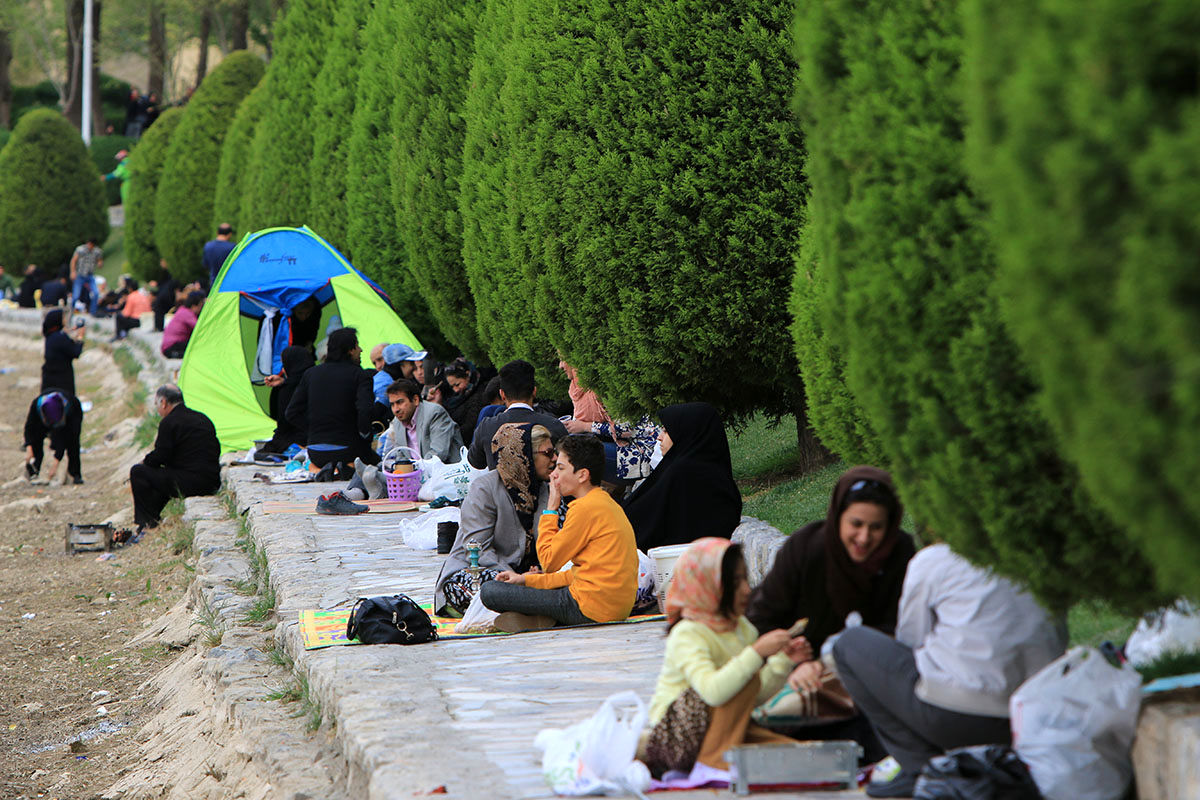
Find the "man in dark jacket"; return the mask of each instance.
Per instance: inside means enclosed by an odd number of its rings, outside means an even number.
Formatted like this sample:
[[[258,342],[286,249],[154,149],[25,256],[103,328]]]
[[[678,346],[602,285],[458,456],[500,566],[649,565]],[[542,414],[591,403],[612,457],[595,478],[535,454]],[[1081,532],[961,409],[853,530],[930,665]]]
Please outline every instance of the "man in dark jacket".
[[[44,439],[49,436],[54,461],[49,470],[48,479],[53,479],[65,452],[68,459],[67,468],[68,474],[74,484],[82,484],[80,457],[80,441],[83,412],[78,398],[56,389],[51,389],[38,396],[31,404],[24,427],[24,437],[27,475],[32,480],[38,477],[44,456]]]
[[[156,409],[161,417],[154,448],[141,463],[134,465],[129,472],[134,504],[134,515],[139,537],[144,530],[158,526],[162,510],[171,498],[214,494],[220,486],[219,444],[214,426],[207,416],[184,405],[182,393],[177,386],[167,384],[158,388],[155,397]]]
[[[504,412],[484,419],[475,427],[472,441],[468,453],[468,462],[477,469],[495,469],[496,457],[491,448],[491,439],[502,424],[509,423],[523,423],[530,422],[545,426],[549,431],[554,443],[568,434],[560,419],[533,409],[533,403],[536,395],[535,370],[531,363],[521,360],[516,360],[504,365],[499,372],[501,398],[507,408]]]

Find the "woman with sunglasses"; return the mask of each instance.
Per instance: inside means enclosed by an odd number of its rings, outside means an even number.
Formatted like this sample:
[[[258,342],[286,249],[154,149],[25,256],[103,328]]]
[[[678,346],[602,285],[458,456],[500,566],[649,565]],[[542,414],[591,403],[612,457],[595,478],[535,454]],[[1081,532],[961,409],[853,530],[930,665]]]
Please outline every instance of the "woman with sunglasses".
[[[474,596],[474,585],[466,550],[468,542],[479,543],[480,582],[494,580],[501,571],[510,570],[523,573],[538,566],[536,547],[537,521],[541,512],[546,509],[548,493],[547,481],[556,463],[556,452],[548,428],[532,423],[510,423],[501,426],[493,438],[492,447],[497,456],[497,468],[473,481],[462,506],[458,533],[436,581],[434,606],[438,614],[462,615]]]
[[[845,696],[824,669],[820,657],[824,641],[844,628],[848,616],[856,611],[865,625],[892,636],[896,626],[898,605],[908,562],[915,553],[912,537],[899,528],[903,512],[889,472],[869,466],[857,466],[842,474],[834,489],[826,518],[809,523],[792,534],[778,552],[770,570],[752,596],[746,615],[760,632],[790,627],[796,619],[808,618],[802,644],[808,644],[808,657],[789,675],[789,685],[813,699],[808,707],[818,709],[816,718],[854,719],[853,713],[832,711]],[[877,747],[865,726],[857,724],[843,734]],[[829,695],[822,704],[819,694]],[[853,735],[861,728],[863,737]]]

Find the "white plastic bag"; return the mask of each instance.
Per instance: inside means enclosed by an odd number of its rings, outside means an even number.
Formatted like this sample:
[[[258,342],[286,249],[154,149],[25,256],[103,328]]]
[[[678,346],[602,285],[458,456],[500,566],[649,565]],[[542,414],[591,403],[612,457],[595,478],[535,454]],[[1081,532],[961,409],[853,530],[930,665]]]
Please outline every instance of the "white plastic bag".
[[[1116,800],[1124,795],[1132,776],[1131,751],[1141,699],[1141,677],[1129,664],[1116,669],[1094,648],[1076,647],[1038,672],[1018,688],[1010,700],[1014,750],[1030,769],[1033,778],[1046,800]]]
[[[625,691],[611,695],[590,718],[564,729],[543,729],[535,739],[535,746],[543,751],[542,767],[543,777],[556,794],[575,796],[602,794],[640,793],[649,787],[650,777],[647,767],[634,759],[640,734],[647,720],[647,707],[634,691]]]
[[[477,478],[487,473],[486,469],[474,469],[467,460],[467,448],[463,447],[461,453],[461,460],[453,464],[443,464],[437,457],[417,463],[422,470],[422,484],[417,498],[424,501],[430,501],[438,497],[446,497],[452,500],[466,498],[471,483]]]
[[[636,613],[656,613],[658,604],[657,595],[657,572],[655,560],[642,551],[638,549],[638,586],[633,609]]]
[[[455,626],[455,633],[487,633],[495,630],[495,621],[499,614],[484,606],[481,598],[481,594],[477,593],[473,597],[462,618]]]
[[[401,532],[404,544],[410,548],[424,550],[437,550],[437,523],[449,521],[459,522],[460,514],[460,509],[453,507],[445,507],[422,514],[414,519],[404,521],[400,523]]]
[[[1147,665],[1168,653],[1179,652],[1183,653],[1200,651],[1200,613],[1186,600],[1180,599],[1174,606],[1163,609],[1146,616],[1139,623],[1125,646],[1125,653],[1134,667],[1141,667]]]

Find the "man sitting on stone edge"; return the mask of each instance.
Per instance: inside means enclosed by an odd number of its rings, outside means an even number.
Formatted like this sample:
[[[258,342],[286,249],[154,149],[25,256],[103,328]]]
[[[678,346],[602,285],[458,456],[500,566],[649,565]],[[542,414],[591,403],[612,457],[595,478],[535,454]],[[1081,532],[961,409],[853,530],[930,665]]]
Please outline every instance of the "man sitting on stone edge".
[[[186,406],[181,390],[171,383],[158,387],[155,396],[155,407],[161,417],[154,447],[141,463],[133,465],[130,470],[130,486],[133,494],[134,516],[137,531],[131,541],[136,542],[145,530],[155,528],[159,523],[162,510],[171,498],[215,494],[220,487],[219,444],[214,426],[207,416]]]

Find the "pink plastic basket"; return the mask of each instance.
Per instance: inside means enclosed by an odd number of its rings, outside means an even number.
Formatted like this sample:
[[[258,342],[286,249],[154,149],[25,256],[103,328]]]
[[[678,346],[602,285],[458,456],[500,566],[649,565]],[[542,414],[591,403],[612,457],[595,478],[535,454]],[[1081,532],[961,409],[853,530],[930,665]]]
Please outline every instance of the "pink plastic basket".
[[[389,500],[400,501],[416,501],[421,484],[421,472],[418,468],[408,473],[395,473],[385,472],[384,474]]]

